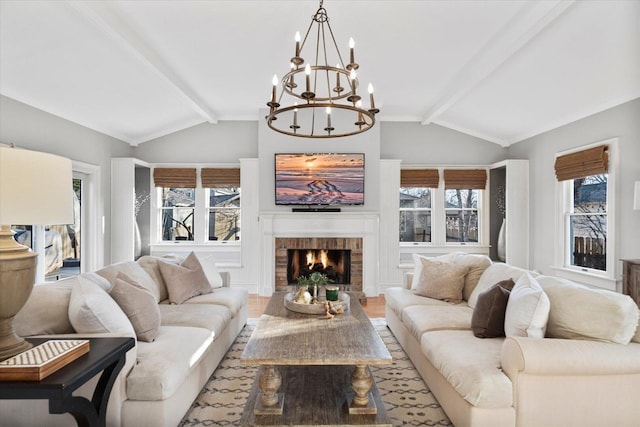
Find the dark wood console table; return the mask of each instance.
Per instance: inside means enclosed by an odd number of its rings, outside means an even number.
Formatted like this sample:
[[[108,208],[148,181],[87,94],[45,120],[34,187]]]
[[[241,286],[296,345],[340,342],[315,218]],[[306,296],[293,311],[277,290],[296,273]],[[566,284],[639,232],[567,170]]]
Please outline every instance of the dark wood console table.
[[[623,264],[623,293],[629,295],[636,303],[640,308],[640,259],[630,259],[626,260],[622,260]]]
[[[0,381],[0,399],[49,399],[49,413],[54,414],[70,413],[75,419],[79,427],[104,427],[108,400],[111,390],[116,379],[125,362],[126,352],[135,346],[134,338],[82,338],[90,340],[90,351],[47,377],[40,381]],[[94,391],[91,401],[86,398],[71,394],[101,371],[101,375]],[[26,339],[35,346],[47,341],[49,339]]]

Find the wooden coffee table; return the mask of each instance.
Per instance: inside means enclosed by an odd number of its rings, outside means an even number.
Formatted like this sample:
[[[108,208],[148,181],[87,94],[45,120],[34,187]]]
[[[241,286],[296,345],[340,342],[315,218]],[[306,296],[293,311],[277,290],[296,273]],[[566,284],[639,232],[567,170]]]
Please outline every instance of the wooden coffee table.
[[[391,425],[369,369],[370,365],[385,365],[393,363],[391,356],[356,298],[351,298],[350,310],[329,320],[322,315],[301,314],[288,310],[284,305],[284,291],[273,295],[249,340],[241,357],[241,365],[259,365],[260,367],[240,425]]]

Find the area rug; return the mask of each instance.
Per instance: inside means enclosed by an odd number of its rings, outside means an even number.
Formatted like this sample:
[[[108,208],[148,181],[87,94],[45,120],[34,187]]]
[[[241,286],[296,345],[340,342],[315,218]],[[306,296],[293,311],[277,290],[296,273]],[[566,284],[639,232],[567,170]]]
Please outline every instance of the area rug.
[[[452,426],[439,404],[391,332],[386,326],[384,319],[372,319],[372,322],[392,356],[394,364],[383,367],[370,367],[390,418],[394,426]],[[203,426],[238,426],[245,404],[255,377],[256,367],[240,366],[239,360],[245,345],[255,327],[257,319],[250,319],[239,335],[180,424],[180,427]]]

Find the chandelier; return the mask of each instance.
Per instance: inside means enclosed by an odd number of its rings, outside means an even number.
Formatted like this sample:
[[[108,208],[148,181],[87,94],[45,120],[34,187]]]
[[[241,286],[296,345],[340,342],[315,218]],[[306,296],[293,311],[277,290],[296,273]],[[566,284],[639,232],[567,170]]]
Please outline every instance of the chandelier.
[[[349,62],[345,64],[337,44],[329,22],[329,18],[321,0],[318,11],[312,16],[311,22],[302,42],[299,31],[295,35],[295,54],[290,60],[290,70],[280,81],[274,74],[271,100],[267,104],[270,109],[266,119],[269,127],[275,131],[295,137],[318,138],[329,138],[355,135],[369,130],[375,123],[375,115],[380,111],[375,107],[372,84],[368,84],[369,102],[369,109],[363,108],[361,97],[358,93],[358,84],[357,71],[360,65],[355,62],[353,38],[349,40]],[[304,54],[310,53],[308,57],[303,56],[303,49],[308,45],[312,46]],[[315,45],[315,52],[309,52]],[[333,49],[328,51],[327,44]],[[278,95],[278,85],[281,91]]]

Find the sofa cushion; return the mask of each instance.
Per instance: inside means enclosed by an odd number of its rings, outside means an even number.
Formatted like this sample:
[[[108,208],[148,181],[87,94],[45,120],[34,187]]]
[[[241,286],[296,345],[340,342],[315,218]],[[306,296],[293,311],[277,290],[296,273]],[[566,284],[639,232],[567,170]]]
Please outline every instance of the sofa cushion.
[[[423,266],[420,259],[427,259],[450,263],[453,263],[457,253],[450,253],[439,256],[431,257],[427,257],[413,253],[412,256],[414,267],[411,286],[411,289],[416,289],[418,285],[420,279]]]
[[[512,290],[508,301],[505,316],[504,330],[507,337],[517,337],[544,338],[550,310],[550,302],[548,297],[535,279],[530,274],[526,273],[519,278]]]
[[[166,286],[158,265],[160,258],[153,256],[142,256],[136,261],[154,281],[157,285],[158,293],[158,298],[159,302],[164,301],[168,299],[168,294]],[[179,263],[179,261],[174,259],[167,259],[163,258],[163,262],[168,262]]]
[[[162,326],[187,326],[204,328],[214,333],[214,339],[218,337],[227,326],[231,319],[231,312],[229,308],[223,305],[207,304],[183,304],[179,305],[173,304],[158,304],[160,312],[161,322]]]
[[[184,382],[193,367],[198,364],[204,354],[209,350],[213,340],[213,333],[207,329],[191,327],[175,326],[161,326],[153,343],[139,342],[137,348],[137,362],[127,377],[126,384],[126,394],[130,400],[144,400],[149,401],[166,399],[172,396]]]
[[[452,386],[460,396],[472,405],[481,408],[501,408],[513,406],[513,390],[511,381],[501,369],[501,355],[504,338],[479,339],[473,336],[472,331],[450,330],[448,331],[434,331],[423,334],[420,342],[422,351],[432,364]]]
[[[580,339],[589,339],[612,342],[627,345],[633,336],[638,324],[639,310],[636,304],[629,296],[602,289],[593,289],[562,278],[546,276],[540,276],[537,280],[548,296],[551,303],[551,307],[547,329],[547,336],[557,338]]]
[[[419,343],[423,333],[436,330],[456,330],[454,329],[469,330],[471,323],[471,319],[473,310],[465,304],[457,304],[459,305],[433,306],[417,305],[406,307],[402,312],[401,318],[403,323]]]
[[[160,314],[157,303],[154,296],[151,291],[141,285],[135,280],[121,272],[119,272],[113,285],[109,291],[109,295],[113,298],[122,310],[127,316],[135,331],[138,341],[150,342],[154,340],[160,325]]]
[[[241,308],[248,304],[248,291],[242,288],[228,287],[221,288],[215,289],[210,293],[198,296],[185,301],[185,304],[214,304],[226,306],[231,310],[232,317],[236,316]]]
[[[503,280],[511,278],[515,282],[525,273],[528,271],[526,270],[503,263],[492,263],[481,275],[476,286],[469,296],[468,305],[473,308],[477,301],[478,295],[491,287],[495,284]]]
[[[148,273],[137,263],[133,261],[125,261],[109,265],[95,272],[108,280],[112,287],[119,272],[122,272],[152,292],[157,303],[161,301],[161,293],[158,285]]]
[[[180,265],[159,260],[158,266],[166,285],[170,302],[176,304],[180,304],[195,296],[210,293],[212,289],[196,255],[192,251]]]
[[[639,320],[635,333],[636,334],[632,337],[631,342],[633,342],[640,343],[640,320]]]
[[[413,305],[442,306],[448,307],[452,305],[444,301],[429,298],[417,295],[411,290],[399,287],[393,287],[387,289],[385,292],[385,306],[394,311],[397,316],[402,320],[402,313],[405,308]]]
[[[465,277],[463,292],[463,300],[468,301],[471,294],[475,288],[481,276],[484,272],[492,263],[491,259],[485,255],[457,253],[454,260],[454,264],[468,266],[469,270]]]
[[[79,276],[57,281],[58,282],[36,284],[24,307],[15,315],[13,324],[15,331],[19,336],[24,337],[35,335],[50,334],[62,334],[73,333],[74,329],[69,320],[68,312],[71,293],[73,287],[77,285]]]
[[[492,338],[505,336],[504,326],[506,309],[509,298],[510,292],[514,285],[513,280],[508,279],[498,283],[479,295],[476,305],[473,309],[473,313],[471,323],[471,328],[475,336],[479,338]]]
[[[461,302],[465,276],[469,270],[468,266],[457,265],[427,258],[421,258],[420,261],[423,266],[417,286],[413,289],[416,294],[449,302],[455,304]]]
[[[106,291],[96,284],[80,276],[76,285],[72,288],[68,312],[70,322],[77,333],[117,333],[132,337],[136,336],[134,329],[127,317],[122,311],[115,301],[110,297]]]

